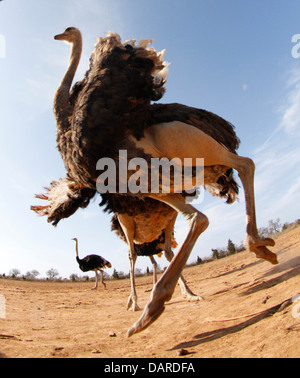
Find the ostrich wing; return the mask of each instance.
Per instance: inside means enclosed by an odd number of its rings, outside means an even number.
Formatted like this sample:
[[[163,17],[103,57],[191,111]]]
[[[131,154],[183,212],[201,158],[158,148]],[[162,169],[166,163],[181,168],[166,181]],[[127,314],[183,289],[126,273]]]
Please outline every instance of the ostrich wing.
[[[149,121],[150,125],[178,121],[188,124],[197,128],[204,132],[226,147],[232,152],[236,152],[239,146],[240,141],[238,137],[236,136],[233,125],[215,114],[207,111],[175,103],[173,104],[153,104],[150,108],[150,114]]]

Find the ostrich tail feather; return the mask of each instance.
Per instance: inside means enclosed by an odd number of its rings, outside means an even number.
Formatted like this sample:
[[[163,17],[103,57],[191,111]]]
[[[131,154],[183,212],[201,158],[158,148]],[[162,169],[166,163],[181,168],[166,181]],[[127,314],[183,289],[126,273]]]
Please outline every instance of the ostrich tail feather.
[[[45,206],[31,206],[31,210],[35,211],[40,216],[48,216],[48,222],[55,226],[56,226],[61,219],[67,218],[75,213],[78,209],[87,207],[90,201],[95,195],[96,191],[91,189],[79,187],[75,182],[68,178],[60,178],[59,181],[51,181],[50,188],[46,188],[47,192],[46,194],[35,195],[35,197],[41,199],[49,201],[49,204]]]

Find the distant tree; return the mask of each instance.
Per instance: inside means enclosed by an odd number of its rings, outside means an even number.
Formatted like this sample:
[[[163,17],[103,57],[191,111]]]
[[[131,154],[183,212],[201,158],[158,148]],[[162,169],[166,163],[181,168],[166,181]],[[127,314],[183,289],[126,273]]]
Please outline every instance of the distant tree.
[[[262,227],[258,229],[258,233],[260,238],[264,238],[268,237],[269,233],[269,229],[266,227]]]
[[[32,271],[28,271],[25,275],[26,279],[31,280],[37,279],[36,278],[37,276],[41,274],[36,270],[30,270]]]
[[[53,279],[59,275],[58,271],[56,269],[53,268],[49,269],[46,273],[46,275],[49,279]]]
[[[235,254],[236,252],[236,248],[234,244],[230,238],[228,241],[227,250],[229,254]]]
[[[116,269],[114,269],[112,276],[114,279],[119,279],[120,278],[118,273]]]
[[[212,249],[212,258],[215,259],[219,259],[220,255],[219,257],[219,253],[218,249]]]
[[[78,275],[73,273],[73,274],[70,275],[69,279],[73,282],[80,280],[79,279]]]
[[[289,226],[290,228],[291,224],[292,223],[285,222],[282,227],[282,231],[286,230],[286,228],[287,230]]]
[[[245,247],[243,241],[241,241],[239,245],[236,246],[236,251],[237,253],[241,252],[245,250]]]
[[[275,221],[273,220],[269,220],[268,225],[269,225],[268,230],[269,228],[269,233],[272,234],[279,232],[280,232],[280,231],[282,227],[281,223],[280,225],[280,220],[278,217]]]
[[[147,265],[146,274],[149,275],[150,275],[150,270],[148,266]]]
[[[197,257],[197,265],[199,265],[203,263],[203,261],[198,255]]]
[[[141,276],[142,274],[142,269],[138,268],[135,268],[135,275],[137,276]]]
[[[21,273],[19,269],[11,269],[9,273],[9,275],[13,278],[14,278],[18,277]]]
[[[41,274],[36,270],[32,270],[31,273],[34,277],[35,278]]]

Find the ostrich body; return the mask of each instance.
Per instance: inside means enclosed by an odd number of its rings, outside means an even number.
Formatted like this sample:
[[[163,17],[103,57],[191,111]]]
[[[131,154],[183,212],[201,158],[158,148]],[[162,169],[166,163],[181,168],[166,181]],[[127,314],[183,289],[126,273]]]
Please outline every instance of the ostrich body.
[[[133,236],[134,246],[133,250],[129,249],[131,288],[131,292],[127,304],[127,309],[132,308],[133,312],[140,309],[137,303],[137,295],[135,285],[135,277],[134,275],[135,263],[138,256],[148,256],[153,266],[153,284],[155,285],[157,281],[157,264],[153,255],[159,255],[164,251],[167,259],[170,263],[174,255],[172,248],[176,248],[177,244],[173,234],[174,226],[177,216],[177,212],[170,207],[158,201],[148,198],[140,202],[140,206],[133,206],[130,213],[120,215],[120,220],[124,222],[124,216],[126,221],[131,223],[132,227],[135,231]],[[201,298],[193,293],[188,286],[182,274],[178,280],[182,293],[182,295],[189,300],[200,300]],[[119,220],[118,215],[114,214],[111,221],[112,225],[111,229],[127,244],[127,239]]]
[[[90,59],[90,66],[84,79],[70,90],[80,57],[82,44],[80,31],[72,26],[54,38],[71,43],[71,54],[68,68],[56,93],[54,103],[54,110],[57,126],[57,144],[67,171],[67,178],[63,181],[66,188],[63,200],[50,193],[50,206],[44,208],[34,207],[39,214],[48,214],[48,221],[56,222],[64,217],[64,206],[68,217],[76,208],[85,206],[96,191],[95,184],[98,178],[97,163],[100,158],[112,158],[115,162],[118,169],[119,163],[116,158],[120,150],[125,150],[129,160],[138,157],[146,160],[150,171],[152,158],[166,158],[170,161],[175,157],[184,165],[184,159],[188,158],[194,168],[198,166],[197,158],[204,158],[204,185],[212,194],[227,198],[227,202],[233,202],[237,191],[237,185],[232,175],[233,170],[237,171],[244,189],[246,213],[246,230],[245,247],[259,257],[276,264],[277,256],[266,248],[275,244],[271,238],[260,239],[257,231],[253,182],[255,166],[251,159],[237,155],[236,151],[240,143],[232,125],[220,117],[210,112],[178,104],[150,104],[163,96],[167,73],[167,66],[163,61],[163,53],[158,53],[152,48],[146,48],[147,41],[143,41],[137,46],[131,41],[122,44],[119,35],[111,33],[106,38],[99,38]],[[107,209],[117,214],[131,252],[134,251],[134,240],[135,228],[127,212],[130,197],[136,197],[141,200],[148,197],[166,204],[185,217],[189,225],[189,230],[183,243],[168,267],[153,289],[149,300],[140,318],[128,332],[129,336],[146,328],[160,316],[164,310],[164,303],[171,298],[182,271],[199,236],[207,228],[209,223],[206,216],[186,201],[183,192],[176,192],[173,175],[169,192],[165,194],[162,189],[155,193],[149,189],[147,193],[125,193],[120,190],[120,184],[117,179],[116,193],[102,194],[102,204],[106,204]],[[136,172],[127,168],[127,183]],[[183,191],[192,189],[182,179]],[[193,181],[193,186],[198,185]]]
[[[71,239],[74,240],[76,244],[76,259],[79,265],[79,267],[83,272],[94,271],[95,273],[95,279],[96,277],[95,286],[91,289],[97,289],[98,285],[98,271],[100,271],[101,275],[101,282],[106,289],[106,284],[104,283],[103,276],[103,271],[106,267],[111,268],[111,263],[102,257],[98,255],[93,254],[89,255],[86,256],[82,259],[79,258],[78,249],[78,239],[76,238]]]

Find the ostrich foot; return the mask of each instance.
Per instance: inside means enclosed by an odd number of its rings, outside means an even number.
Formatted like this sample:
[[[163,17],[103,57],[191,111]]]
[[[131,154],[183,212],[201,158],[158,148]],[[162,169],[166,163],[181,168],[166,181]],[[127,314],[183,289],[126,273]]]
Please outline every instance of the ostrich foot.
[[[256,255],[257,258],[260,258],[265,260],[268,261],[274,265],[277,265],[278,263],[277,255],[267,249],[266,247],[262,246],[260,247],[256,247],[258,248],[254,251],[253,251]]]
[[[183,276],[182,274],[181,276],[178,283],[181,289],[182,294],[183,298],[187,299],[189,301],[199,301],[204,299],[202,297],[195,294],[194,294],[188,286],[186,281]]]
[[[187,298],[187,301],[202,301],[203,299],[204,298],[195,294],[191,294],[189,293],[183,296],[186,300]]]
[[[172,290],[172,284],[168,286],[169,282],[165,283],[162,276],[162,278],[155,286],[152,291],[151,297],[149,301],[145,307],[143,313],[138,321],[128,330],[127,335],[129,337],[136,333],[143,331],[145,329],[158,319],[165,309],[164,303],[172,298],[174,287]],[[176,284],[175,282],[174,288]]]
[[[157,292],[158,290],[155,291],[156,286],[152,291],[152,295],[150,300],[147,304],[145,308],[143,313],[138,321],[128,330],[127,335],[129,337],[136,333],[143,331],[145,329],[158,319],[160,315],[164,312],[165,308],[164,303],[170,300],[172,296],[172,292],[171,294],[164,290],[164,294],[158,294]],[[185,292],[184,297],[191,301],[199,301],[204,299],[196,295],[191,292]]]
[[[127,335],[129,337],[130,337],[134,334],[142,331],[154,322],[163,312],[165,308],[164,305],[165,299],[161,298],[160,300],[156,300],[152,298],[148,303],[145,308],[143,313],[139,320],[128,330]]]
[[[127,310],[131,309],[134,313],[136,311],[140,311],[141,309],[138,305],[136,301],[137,300],[133,300],[131,294],[128,299],[128,300],[126,308]]]
[[[255,253],[257,258],[260,258],[265,260],[268,261],[274,265],[278,264],[278,262],[277,255],[270,251],[269,250],[266,246],[273,246],[275,245],[275,241],[273,239],[269,238],[263,239],[259,239],[249,238],[245,243],[248,250]]]

